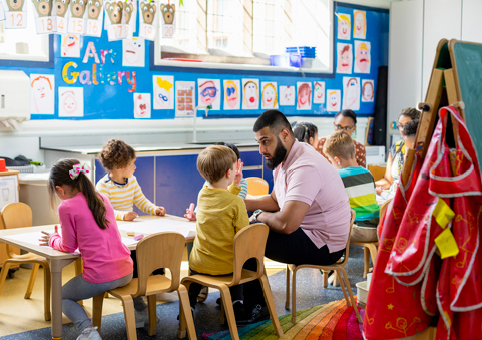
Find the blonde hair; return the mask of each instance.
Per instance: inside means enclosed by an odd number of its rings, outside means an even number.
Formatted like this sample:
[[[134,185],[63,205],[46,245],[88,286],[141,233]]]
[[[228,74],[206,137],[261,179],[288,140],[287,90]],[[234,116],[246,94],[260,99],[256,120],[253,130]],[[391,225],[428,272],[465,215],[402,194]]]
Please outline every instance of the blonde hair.
[[[344,20],[348,22],[350,25],[351,23],[350,19],[347,15],[343,14],[339,14],[341,15],[338,15],[338,21],[340,21]]]
[[[225,83],[225,90],[227,87],[227,85],[232,85],[234,88],[236,92],[237,97],[238,95],[238,89],[234,81],[232,80],[227,80]],[[226,89],[224,92],[226,101],[228,101],[228,97]]]
[[[233,168],[233,164],[237,162],[237,157],[234,151],[228,147],[220,145],[214,145],[206,148],[200,153],[197,159],[197,168],[201,176],[210,184],[218,182],[226,174],[227,170]]]
[[[271,83],[269,83],[265,85],[262,90],[262,100],[264,104],[264,96],[263,94],[264,90],[268,88],[268,87],[272,87],[274,91],[275,96],[274,100],[273,107],[276,107],[278,98],[277,91],[276,87]]]
[[[333,158],[338,157],[347,160],[353,159],[355,156],[355,146],[353,140],[350,135],[343,131],[337,131],[332,134],[326,141],[323,147],[323,152]]]
[[[173,85],[173,84],[166,80],[164,80],[159,76],[158,76],[156,81],[159,88],[165,89],[168,93],[169,92]]]

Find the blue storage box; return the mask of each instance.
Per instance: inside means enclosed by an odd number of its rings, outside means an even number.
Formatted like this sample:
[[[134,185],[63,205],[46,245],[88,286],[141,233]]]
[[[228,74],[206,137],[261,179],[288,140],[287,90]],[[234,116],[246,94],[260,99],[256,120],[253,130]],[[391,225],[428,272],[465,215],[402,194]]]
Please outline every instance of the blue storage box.
[[[288,54],[285,54],[281,55],[272,55],[270,56],[271,66],[289,67],[290,65],[289,56]]]

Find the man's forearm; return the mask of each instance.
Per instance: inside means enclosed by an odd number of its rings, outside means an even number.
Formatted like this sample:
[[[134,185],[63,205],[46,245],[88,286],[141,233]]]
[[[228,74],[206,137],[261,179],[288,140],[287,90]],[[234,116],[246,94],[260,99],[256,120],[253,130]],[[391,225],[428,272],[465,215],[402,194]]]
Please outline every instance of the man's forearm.
[[[271,196],[272,195],[264,195],[266,196],[262,196],[254,197],[249,199],[245,199],[245,202],[247,210],[251,212],[260,209],[264,211],[279,211],[279,207],[277,203]]]
[[[290,234],[295,230],[289,230],[291,229],[287,228],[287,223],[284,222],[282,218],[281,212],[274,212],[276,213],[268,212],[263,212],[257,216],[257,220],[260,222],[268,225],[272,231],[283,234]]]

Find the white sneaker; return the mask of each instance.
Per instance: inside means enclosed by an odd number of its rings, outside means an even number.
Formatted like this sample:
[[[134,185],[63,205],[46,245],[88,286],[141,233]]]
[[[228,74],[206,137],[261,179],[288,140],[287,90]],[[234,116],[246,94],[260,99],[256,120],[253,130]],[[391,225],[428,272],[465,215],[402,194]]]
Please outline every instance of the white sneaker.
[[[100,335],[97,330],[98,327],[92,327],[88,328],[85,328],[82,332],[77,339],[78,340],[102,340],[101,336]]]
[[[141,328],[148,325],[149,323],[149,318],[148,309],[147,307],[144,311],[140,312],[134,309],[135,317],[136,328]],[[159,323],[160,319],[156,314],[156,323]]]

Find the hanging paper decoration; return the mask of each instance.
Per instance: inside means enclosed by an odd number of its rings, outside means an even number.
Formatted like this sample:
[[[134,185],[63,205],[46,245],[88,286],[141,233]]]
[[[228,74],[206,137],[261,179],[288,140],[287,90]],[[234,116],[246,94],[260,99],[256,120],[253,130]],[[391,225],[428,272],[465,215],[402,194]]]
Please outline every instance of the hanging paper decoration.
[[[157,5],[153,2],[140,1],[139,10],[139,37],[145,38],[145,39],[153,41],[155,39],[156,31],[158,24]]]
[[[88,0],[87,7],[87,28],[86,35],[91,36],[100,37],[102,32],[103,20],[103,0]],[[31,0],[34,1],[36,0]]]
[[[167,4],[161,4],[160,6],[162,18],[162,38],[173,38],[175,31],[175,20],[176,16],[175,15],[175,11],[176,9],[174,3],[173,5]]]
[[[5,28],[10,29],[23,28],[27,28],[27,9],[25,0],[0,0],[3,4],[3,8],[5,12]]]
[[[124,13],[126,29],[126,37],[130,38],[132,37],[134,32],[136,32],[137,12],[137,1],[133,0],[126,0],[125,4]]]
[[[0,21],[4,21],[5,19],[5,14],[2,1],[0,1]]]
[[[110,41],[120,40],[126,37],[126,31],[125,18],[123,14],[124,7],[124,3],[120,1],[109,0],[105,2],[105,18],[107,27],[108,39]]]
[[[85,35],[87,26],[87,13],[86,8],[87,4],[86,0],[70,0],[70,17],[68,21],[68,32],[71,33],[81,35]]]
[[[56,23],[57,27],[56,29],[57,33],[67,34],[68,22],[68,18],[70,17],[70,13],[69,8],[70,0],[54,0],[54,4],[56,15]]]
[[[56,32],[56,16],[53,10],[53,0],[32,0],[31,2],[35,19],[36,30],[37,34],[50,34]]]

